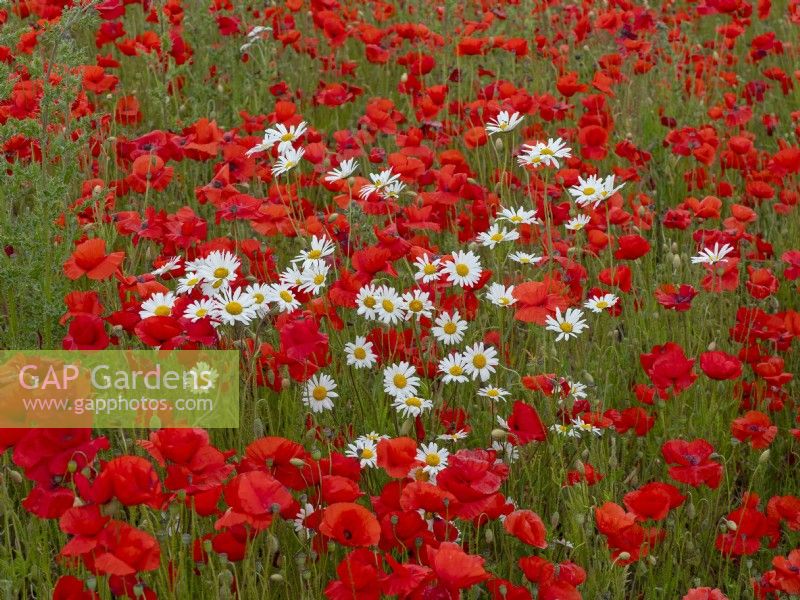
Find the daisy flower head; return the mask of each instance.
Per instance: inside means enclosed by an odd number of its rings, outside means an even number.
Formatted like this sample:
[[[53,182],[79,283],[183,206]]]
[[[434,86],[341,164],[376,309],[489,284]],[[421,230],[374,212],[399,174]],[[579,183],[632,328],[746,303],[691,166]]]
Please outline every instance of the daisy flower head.
[[[513,305],[517,300],[513,295],[514,285],[507,287],[499,283],[492,283],[487,292],[485,297],[493,304],[497,306],[506,307]]]
[[[588,433],[597,437],[601,436],[603,432],[601,428],[597,427],[591,423],[583,421],[582,417],[577,417],[571,420],[572,428],[580,435],[584,433]]]
[[[315,506],[307,502],[298,512],[293,520],[293,526],[297,534],[304,539],[308,539],[315,535],[315,530],[306,526],[306,519],[316,512]]]
[[[364,200],[374,193],[379,193],[387,186],[394,182],[399,180],[400,174],[393,174],[391,167],[376,174],[369,173],[369,176],[372,183],[361,187],[359,191],[359,196]]]
[[[579,176],[578,179],[578,184],[569,188],[568,191],[573,197],[576,203],[580,206],[586,206],[597,201],[604,184],[604,181],[595,175],[591,175],[585,179]]]
[[[291,312],[299,308],[300,302],[297,298],[295,293],[291,286],[284,283],[278,283],[274,284],[270,284],[267,290],[266,297],[267,302],[274,304],[280,312]]]
[[[416,375],[416,368],[408,362],[403,361],[386,367],[383,372],[384,380],[384,391],[392,397],[397,398],[414,395],[417,393],[420,382],[420,377]]]
[[[575,434],[570,426],[562,423],[557,422],[550,426],[549,430],[561,436],[570,437],[575,437]]]
[[[449,282],[464,287],[474,286],[480,279],[482,272],[482,267],[479,257],[471,251],[454,251],[452,254],[452,260],[445,263],[442,270],[447,274]]]
[[[347,364],[353,366],[358,369],[373,367],[377,361],[377,356],[373,349],[373,343],[369,341],[363,336],[358,336],[354,341],[345,344],[344,349]]]
[[[413,317],[419,319],[422,317],[431,318],[434,307],[428,292],[417,289],[404,293],[402,297],[402,307],[405,312],[405,319],[410,321]]]
[[[160,276],[165,274],[173,270],[180,268],[180,264],[182,259],[180,256],[173,256],[166,262],[160,267],[150,272],[155,276]]]
[[[712,249],[708,247],[704,248],[699,254],[691,258],[691,262],[694,264],[701,264],[714,265],[721,262],[725,262],[728,255],[734,252],[734,247],[726,243],[721,248],[717,241]]]
[[[155,316],[170,316],[174,305],[176,301],[176,296],[171,292],[162,293],[157,292],[150,295],[147,299],[142,302],[139,313],[140,320]]]
[[[564,158],[568,158],[572,156],[570,148],[566,146],[566,142],[561,138],[552,139],[550,137],[547,142],[538,144],[541,161],[548,166],[558,168],[561,166],[557,159]]]
[[[440,434],[437,439],[445,441],[457,442],[468,437],[468,432],[462,429],[451,433]]]
[[[584,305],[585,308],[595,313],[601,313],[605,310],[609,309],[618,303],[618,297],[613,294],[609,293],[597,296],[594,296],[586,301]]]
[[[566,223],[565,228],[571,231],[577,231],[581,230],[590,223],[591,219],[589,216],[581,214],[571,219]]]
[[[235,255],[227,251],[212,251],[204,260],[201,267],[198,269],[198,273],[204,281],[203,292],[208,296],[212,296],[237,278],[237,271],[241,265],[240,259]]]
[[[305,268],[309,266],[313,263],[321,260],[333,254],[335,250],[335,246],[332,240],[324,235],[318,238],[315,234],[311,239],[310,247],[301,251],[299,255],[295,258],[293,262],[302,262],[302,267]]]
[[[439,361],[438,367],[438,371],[444,374],[442,380],[445,383],[463,383],[468,381],[467,373],[468,361],[461,353],[453,353]]]
[[[511,253],[508,255],[511,260],[520,264],[537,264],[543,260],[543,257],[537,256],[533,254],[518,251]]]
[[[279,282],[287,286],[297,288],[302,285],[304,280],[303,275],[303,270],[294,265],[290,265],[283,271],[279,274]]]
[[[273,127],[265,130],[263,139],[261,143],[255,147],[250,149],[246,154],[249,156],[253,153],[270,149],[274,144],[278,143],[278,151],[281,155],[288,150],[293,148],[293,143],[301,137],[305,132],[307,128],[307,123],[303,121],[297,125],[292,125],[287,128],[283,123],[278,123]]]
[[[390,183],[383,187],[379,192],[382,198],[386,200],[398,200],[403,191],[407,187],[404,183],[398,180]]]
[[[400,415],[406,418],[413,418],[419,416],[431,408],[433,404],[431,400],[425,399],[413,395],[395,398],[392,405]]]
[[[214,308],[214,304],[212,300],[203,298],[204,299],[197,300],[189,304],[184,311],[183,318],[189,319],[193,323],[201,320],[207,317],[210,317]]]
[[[249,296],[252,301],[253,306],[257,316],[262,317],[266,315],[269,309],[269,304],[267,300],[267,295],[270,287],[264,283],[255,283],[248,286],[245,290],[245,294]]]
[[[517,157],[518,165],[522,167],[530,167],[537,168],[545,165],[541,151],[545,147],[541,142],[533,145],[523,145],[522,150]]]
[[[374,320],[377,316],[377,306],[379,302],[380,292],[380,288],[372,284],[368,284],[361,287],[356,297],[357,313],[368,320]]]
[[[580,333],[588,327],[585,320],[583,320],[583,313],[579,309],[569,308],[562,314],[560,308],[556,307],[556,312],[554,317],[548,315],[546,319],[546,330],[558,333],[555,341],[568,340],[571,338],[577,338]]]
[[[491,135],[498,133],[503,133],[511,131],[517,127],[522,122],[524,117],[517,112],[511,114],[507,111],[501,111],[496,117],[488,122],[485,127],[488,134]]]
[[[377,292],[375,312],[377,318],[386,325],[392,325],[405,320],[405,311],[403,307],[403,299],[394,289],[388,286],[381,286]]]
[[[507,464],[513,463],[519,459],[519,447],[507,441],[502,442],[495,440],[492,444],[491,448],[496,452],[501,461]]]
[[[361,468],[367,467],[372,468],[377,467],[377,446],[375,442],[370,440],[359,440],[348,445],[345,452],[345,456],[358,459]]]
[[[431,328],[431,332],[437,341],[446,345],[453,345],[461,342],[468,327],[468,323],[461,318],[458,311],[454,311],[452,315],[448,313],[441,313],[435,320],[435,325]]]
[[[522,207],[512,208],[508,208],[502,207],[496,219],[499,221],[504,220],[508,221],[514,225],[520,225],[524,224],[531,225],[537,224],[542,222],[537,218],[537,211],[534,209],[526,209]]]
[[[576,400],[583,399],[587,398],[586,390],[588,386],[580,382],[574,382],[570,380],[567,380],[567,385],[569,389],[568,393]]]
[[[272,167],[272,174],[275,176],[279,176],[289,172],[299,164],[305,153],[305,148],[296,149],[290,146],[280,154],[276,162]]]
[[[518,231],[514,230],[509,231],[494,223],[487,231],[480,233],[477,237],[477,241],[486,247],[493,249],[500,243],[518,239],[520,235]]]
[[[615,186],[615,175],[612,174],[606,177],[603,181],[600,189],[594,202],[594,208],[596,208],[603,202],[607,200],[624,187],[625,183],[624,182],[617,186]]]
[[[305,267],[302,274],[301,283],[298,287],[298,291],[306,292],[314,295],[318,294],[325,287],[327,274],[330,268],[328,264],[321,260],[317,260]]]
[[[363,441],[371,441],[376,443],[384,439],[389,439],[389,436],[384,434],[379,434],[376,432],[372,431],[368,433],[361,436],[355,440],[356,442]]]
[[[482,342],[478,342],[465,349],[463,355],[466,362],[466,373],[474,380],[479,379],[485,383],[496,370],[499,360],[496,349],[492,346],[487,346]]]
[[[337,385],[334,379],[328,375],[323,373],[318,373],[310,378],[306,383],[303,395],[303,402],[311,411],[315,413],[333,409],[333,399],[339,397],[335,391]]]
[[[417,451],[415,459],[423,463],[423,470],[429,474],[436,474],[445,468],[448,464],[449,452],[447,449],[439,447],[434,441],[428,444],[421,444]]]
[[[178,280],[178,285],[175,292],[179,295],[189,293],[198,285],[202,282],[202,278],[197,272],[188,272]]]
[[[416,258],[414,264],[416,271],[414,276],[416,280],[428,283],[438,280],[441,275],[439,271],[439,266],[442,260],[437,258],[432,258],[427,254]]]
[[[357,167],[356,160],[352,158],[350,159],[346,159],[340,162],[338,167],[330,170],[323,179],[329,183],[334,183],[348,178],[356,171]]]
[[[478,392],[478,396],[481,397],[487,398],[493,401],[505,400],[505,396],[509,396],[510,392],[502,388],[496,387],[492,385],[481,388]]]
[[[251,322],[256,314],[256,309],[252,297],[241,288],[232,289],[227,287],[212,299],[213,307],[211,316],[222,323],[228,325],[232,325],[238,323],[247,324]]]

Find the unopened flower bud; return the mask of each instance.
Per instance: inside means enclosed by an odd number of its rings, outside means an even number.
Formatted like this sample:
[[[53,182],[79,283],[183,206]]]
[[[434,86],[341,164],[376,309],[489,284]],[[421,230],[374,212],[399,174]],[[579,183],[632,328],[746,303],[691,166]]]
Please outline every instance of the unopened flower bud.
[[[491,437],[496,440],[505,440],[508,436],[508,431],[498,428],[491,431]]]
[[[622,551],[618,556],[618,560],[622,561],[626,561],[630,560],[631,556],[629,552],[625,551]]]
[[[299,469],[305,468],[306,464],[304,460],[296,457],[290,459],[290,464]]]
[[[768,462],[770,458],[770,451],[771,450],[767,449],[760,454],[758,461],[760,464],[764,464]]]
[[[681,266],[681,258],[679,255],[675,254],[672,259],[673,269],[679,269]]]

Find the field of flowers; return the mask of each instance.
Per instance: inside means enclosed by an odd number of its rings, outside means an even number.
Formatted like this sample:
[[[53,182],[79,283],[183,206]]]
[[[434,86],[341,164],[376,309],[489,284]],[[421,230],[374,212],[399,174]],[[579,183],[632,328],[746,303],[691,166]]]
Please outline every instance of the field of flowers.
[[[0,597],[65,600],[201,598],[371,600],[775,599],[800,596],[800,408],[795,379],[800,321],[800,0],[581,0],[102,0],[7,0],[0,7],[0,141],[5,156],[0,231],[0,347],[9,349],[216,348],[241,352],[239,429],[1,429],[0,437]]]

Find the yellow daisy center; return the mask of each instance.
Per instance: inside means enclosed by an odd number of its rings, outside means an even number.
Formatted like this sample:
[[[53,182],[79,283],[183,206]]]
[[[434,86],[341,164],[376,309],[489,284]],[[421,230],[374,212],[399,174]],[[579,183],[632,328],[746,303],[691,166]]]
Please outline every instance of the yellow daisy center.
[[[156,316],[169,316],[171,312],[171,308],[169,306],[165,305],[159,305],[153,311]]]
[[[241,303],[235,301],[231,301],[226,304],[225,309],[229,314],[234,315],[238,315],[242,313],[243,307]]]
[[[214,270],[213,274],[215,278],[219,279],[226,278],[229,274],[230,272],[227,268],[223,267],[219,267]]]
[[[443,330],[446,334],[451,335],[452,335],[457,332],[457,328],[456,324],[451,321],[452,322],[448,322],[443,326]]]
[[[393,383],[396,387],[401,389],[407,386],[407,378],[402,374],[399,373],[394,375],[393,379]]]
[[[279,296],[283,301],[287,303],[291,303],[294,299],[292,295],[289,291],[285,290],[282,290],[279,295]]]

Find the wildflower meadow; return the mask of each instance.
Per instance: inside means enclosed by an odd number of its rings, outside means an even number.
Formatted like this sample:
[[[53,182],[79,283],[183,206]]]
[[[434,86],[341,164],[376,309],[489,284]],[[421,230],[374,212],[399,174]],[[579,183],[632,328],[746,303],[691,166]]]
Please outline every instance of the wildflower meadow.
[[[800,0],[728,0],[7,0],[0,4],[0,139],[4,160],[0,212],[0,346],[8,354],[52,350],[77,360],[129,351],[225,351],[232,365],[194,364],[234,415],[234,427],[209,409],[194,422],[163,422],[144,410],[125,426],[98,420],[75,426],[54,404],[46,421],[12,420],[13,387],[62,389],[72,371],[8,376],[16,358],[0,367],[0,599],[577,600],[773,600],[800,597],[800,400],[795,376],[800,366]],[[117,390],[131,391],[136,379],[117,379]],[[91,380],[105,390],[110,376]]]

